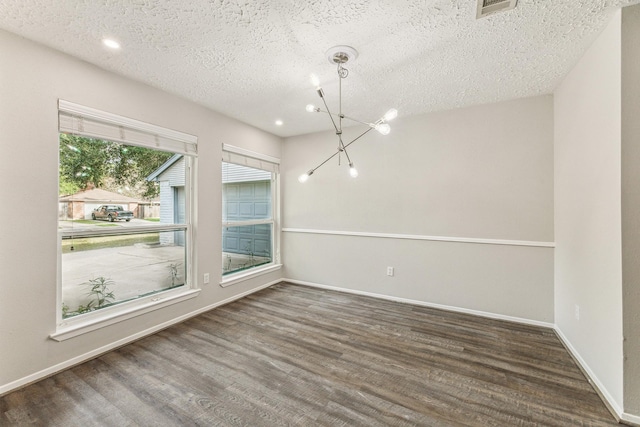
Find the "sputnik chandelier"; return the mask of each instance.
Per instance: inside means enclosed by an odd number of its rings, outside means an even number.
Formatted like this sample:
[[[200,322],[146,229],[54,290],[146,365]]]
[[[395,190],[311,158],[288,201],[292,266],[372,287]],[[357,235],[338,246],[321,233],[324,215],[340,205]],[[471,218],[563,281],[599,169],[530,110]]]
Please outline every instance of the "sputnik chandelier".
[[[348,76],[349,72],[344,66],[348,61],[356,59],[359,53],[353,48],[349,46],[336,46],[329,49],[326,53],[327,58],[331,64],[337,65],[337,72],[339,79],[339,109],[338,114],[332,113],[327,104],[323,90],[320,86],[318,77],[314,75],[311,76],[312,84],[316,87],[316,91],[324,104],[325,110],[310,104],[305,108],[309,112],[326,113],[330,118],[338,138],[338,150],[314,168],[299,177],[298,180],[302,183],[306,182],[315,171],[334,157],[338,155],[338,162],[340,165],[340,156],[343,152],[348,162],[350,175],[354,178],[358,176],[358,172],[347,151],[349,146],[369,132],[374,129],[383,135],[389,134],[390,128],[388,122],[396,117],[398,113],[396,109],[391,109],[386,112],[383,117],[372,123],[364,122],[344,115],[342,111],[342,80]],[[345,144],[342,138],[342,122],[344,118],[367,126],[368,128],[349,142]]]

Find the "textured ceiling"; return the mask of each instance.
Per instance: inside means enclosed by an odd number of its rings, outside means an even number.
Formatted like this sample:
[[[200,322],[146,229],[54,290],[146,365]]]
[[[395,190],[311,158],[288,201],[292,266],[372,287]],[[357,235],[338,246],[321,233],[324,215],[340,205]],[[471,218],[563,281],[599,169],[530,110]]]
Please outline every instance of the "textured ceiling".
[[[287,137],[332,127],[326,117],[305,112],[305,105],[320,101],[308,79],[312,72],[319,76],[332,109],[337,101],[337,78],[335,66],[330,65],[323,53],[334,45],[351,45],[359,51],[358,59],[348,64],[350,75],[343,83],[343,111],[348,115],[366,121],[375,121],[390,107],[396,107],[402,116],[541,94],[550,93],[602,29],[614,10],[639,0],[519,0],[516,9],[476,20],[476,0],[102,0],[0,0],[0,27],[110,70],[184,97],[272,133]],[[107,36],[121,42],[122,49],[112,52],[100,43]],[[280,118],[285,124],[279,127],[273,123]]]

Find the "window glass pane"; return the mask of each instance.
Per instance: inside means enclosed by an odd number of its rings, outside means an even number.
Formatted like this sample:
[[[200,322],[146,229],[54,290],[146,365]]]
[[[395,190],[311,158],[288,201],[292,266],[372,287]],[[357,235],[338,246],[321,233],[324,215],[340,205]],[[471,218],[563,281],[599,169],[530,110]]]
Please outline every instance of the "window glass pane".
[[[185,224],[186,201],[185,192],[186,173],[184,156],[163,151],[72,135],[60,134],[59,193],[59,226],[65,228],[76,226],[88,227],[98,230],[107,226],[105,222],[123,225],[150,225],[149,222],[158,222],[166,224]]]
[[[61,263],[62,279],[63,317],[73,316],[175,287],[185,285],[187,267],[185,253],[187,233],[184,226],[170,231],[142,232],[141,227],[150,228],[170,225],[187,224],[187,160],[184,155],[153,149],[73,135],[60,134],[59,155],[59,194],[58,227],[62,237],[62,252]],[[80,233],[91,237],[77,238]]]
[[[185,284],[186,258],[185,248],[176,242],[184,242],[185,230],[169,231],[94,237],[62,239],[62,285],[63,317],[70,317],[180,286]]]
[[[266,170],[222,161],[222,178],[223,192],[222,214],[224,222],[234,222],[233,226],[223,227],[222,231],[223,267],[223,275],[234,273],[271,263],[273,259],[273,209],[272,205],[273,195],[272,181],[273,173]],[[252,222],[252,224],[242,224],[245,222]]]
[[[273,224],[259,224],[233,227],[223,227],[222,240],[223,238],[223,275],[241,271],[272,262],[272,232]]]
[[[223,221],[241,221],[257,219],[272,219],[271,173],[266,171],[249,167],[223,162],[222,167],[223,199]]]

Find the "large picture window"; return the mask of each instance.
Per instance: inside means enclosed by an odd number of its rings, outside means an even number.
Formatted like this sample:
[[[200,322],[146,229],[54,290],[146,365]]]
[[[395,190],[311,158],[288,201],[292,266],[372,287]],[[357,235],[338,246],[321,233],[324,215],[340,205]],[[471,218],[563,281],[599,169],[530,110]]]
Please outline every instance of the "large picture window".
[[[77,319],[122,311],[122,307],[135,308],[136,302],[148,304],[191,289],[191,173],[196,154],[195,137],[69,103],[60,100],[58,232],[60,244],[59,283],[60,325],[72,323]]]
[[[276,223],[278,209],[277,200],[278,160],[226,145],[223,148],[222,179],[223,193],[222,208],[222,253],[223,277],[272,265],[278,262],[279,255]]]

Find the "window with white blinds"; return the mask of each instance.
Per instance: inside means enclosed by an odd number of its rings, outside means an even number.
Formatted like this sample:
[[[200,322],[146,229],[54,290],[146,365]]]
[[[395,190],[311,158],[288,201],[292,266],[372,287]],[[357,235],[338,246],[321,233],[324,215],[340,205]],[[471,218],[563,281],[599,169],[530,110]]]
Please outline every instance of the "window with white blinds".
[[[273,173],[279,173],[279,169],[280,159],[271,156],[265,155],[241,148],[226,144],[223,144],[222,148],[223,150],[223,162],[236,164],[266,171]]]
[[[184,133],[88,107],[63,100],[59,100],[59,129],[61,133],[65,133],[124,143],[130,145],[139,146],[193,156],[197,154],[197,137]]]
[[[248,274],[266,269],[273,268],[279,263],[278,202],[279,159],[233,146],[223,144],[222,169],[222,240],[223,262],[223,286],[228,277]]]
[[[58,317],[57,332],[51,337],[62,340],[135,315],[198,295],[192,267],[192,217],[195,195],[192,190],[197,152],[197,137],[184,133],[59,99],[59,151],[58,232],[59,242]]]

